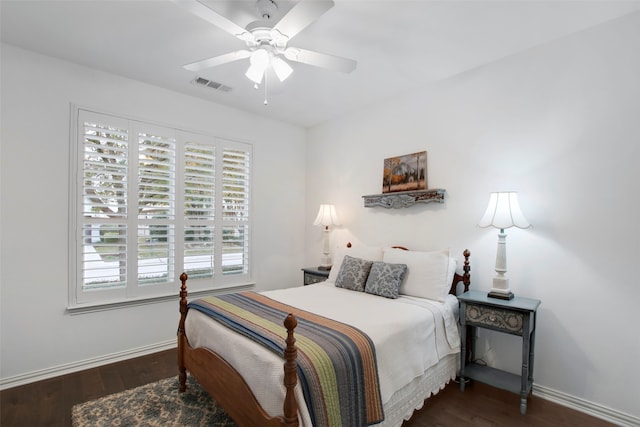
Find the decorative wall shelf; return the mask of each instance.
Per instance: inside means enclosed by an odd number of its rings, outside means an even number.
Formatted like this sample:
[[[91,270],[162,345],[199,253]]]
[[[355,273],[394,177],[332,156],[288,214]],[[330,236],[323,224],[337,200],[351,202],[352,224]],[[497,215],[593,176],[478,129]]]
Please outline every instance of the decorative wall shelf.
[[[422,190],[388,193],[362,196],[364,200],[364,207],[376,207],[378,206],[386,208],[403,208],[411,206],[417,203],[432,203],[430,202],[444,203],[444,197],[446,190],[442,189],[430,189],[426,190]]]

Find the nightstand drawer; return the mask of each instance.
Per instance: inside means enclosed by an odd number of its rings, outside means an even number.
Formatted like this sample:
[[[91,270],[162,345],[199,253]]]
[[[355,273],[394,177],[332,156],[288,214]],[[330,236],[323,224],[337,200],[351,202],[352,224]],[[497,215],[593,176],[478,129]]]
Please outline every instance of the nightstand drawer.
[[[522,335],[523,331],[525,313],[518,311],[514,311],[470,303],[467,302],[465,312],[466,324],[487,326],[499,330],[513,334]]]
[[[327,276],[320,276],[315,274],[307,273],[309,272],[304,272],[304,285],[307,285],[325,281],[327,280]]]

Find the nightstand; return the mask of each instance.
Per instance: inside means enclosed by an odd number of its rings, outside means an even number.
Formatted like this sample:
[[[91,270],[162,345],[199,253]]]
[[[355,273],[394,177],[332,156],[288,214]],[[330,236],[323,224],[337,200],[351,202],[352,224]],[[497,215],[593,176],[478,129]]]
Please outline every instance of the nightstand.
[[[330,270],[320,270],[316,267],[308,267],[303,269],[303,283],[305,286],[307,285],[324,281],[329,277]]]
[[[461,343],[460,388],[464,392],[465,384],[465,378],[479,381],[506,390],[520,394],[520,412],[525,415],[527,407],[527,398],[532,389],[533,381],[534,349],[536,325],[536,311],[541,302],[540,300],[521,297],[515,297],[510,300],[504,300],[488,297],[486,292],[474,291],[468,291],[458,297],[460,304]],[[471,336],[470,343],[471,359],[475,358],[475,344],[476,330],[479,327],[522,337],[522,372],[518,375],[475,363],[471,360],[467,360],[467,329]]]

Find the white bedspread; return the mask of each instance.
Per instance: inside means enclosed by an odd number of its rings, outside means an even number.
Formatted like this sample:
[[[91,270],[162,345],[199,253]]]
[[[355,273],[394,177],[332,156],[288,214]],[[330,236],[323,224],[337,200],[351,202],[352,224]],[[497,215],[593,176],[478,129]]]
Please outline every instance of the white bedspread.
[[[331,281],[308,286],[263,292],[267,296],[278,301],[355,326],[367,334],[375,344],[382,401],[386,404],[394,393],[418,377],[444,357],[460,351],[460,340],[456,321],[457,299],[451,295],[442,303],[424,299],[402,296],[396,300],[335,287]],[[270,415],[281,415],[284,396],[282,358],[243,336],[229,330],[207,316],[195,310],[190,310],[186,322],[186,333],[192,347],[208,347],[226,359],[245,379],[254,392],[258,401]],[[305,405],[300,404],[300,418],[303,426],[312,426]],[[295,394],[299,402],[305,402],[298,386]]]

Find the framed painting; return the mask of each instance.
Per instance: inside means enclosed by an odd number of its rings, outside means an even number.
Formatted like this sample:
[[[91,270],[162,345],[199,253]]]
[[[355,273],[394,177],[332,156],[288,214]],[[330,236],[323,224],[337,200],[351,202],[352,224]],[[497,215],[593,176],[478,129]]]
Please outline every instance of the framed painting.
[[[406,191],[423,190],[427,190],[427,151],[420,152],[384,159],[383,184],[382,193],[389,193]]]

